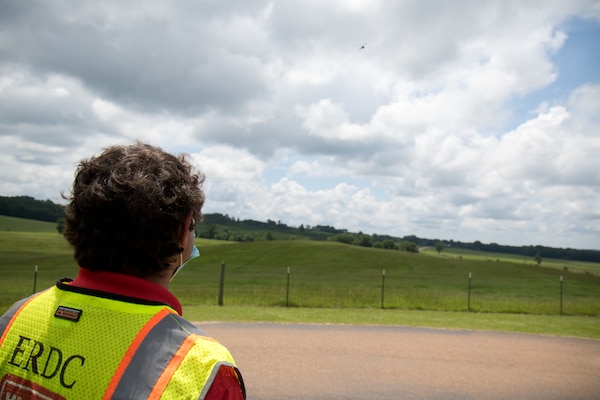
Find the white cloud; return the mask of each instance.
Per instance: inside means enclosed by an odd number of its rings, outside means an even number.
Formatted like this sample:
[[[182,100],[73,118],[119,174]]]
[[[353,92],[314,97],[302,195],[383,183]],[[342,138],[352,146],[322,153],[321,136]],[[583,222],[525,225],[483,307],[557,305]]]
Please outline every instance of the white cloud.
[[[303,125],[309,133],[323,138],[329,141],[353,141],[366,139],[370,134],[364,127],[357,124],[350,123],[348,120],[348,115],[340,105],[332,103],[330,99],[324,99],[315,104],[312,104],[304,108],[300,106],[297,110],[297,114],[304,120]]]
[[[581,18],[600,20],[600,9],[596,1],[385,2],[381,1],[281,2],[254,0],[211,4],[142,2],[131,5],[118,1],[74,4],[58,1],[46,5],[17,1],[6,5],[0,18],[4,30],[0,44],[0,143],[5,150],[0,157],[0,195],[26,194],[56,200],[61,190],[68,189],[76,162],[113,143],[128,143],[138,139],[159,145],[172,152],[190,152],[208,178],[206,211],[226,213],[239,218],[270,219],[298,225],[324,224],[363,232],[528,244],[535,243],[599,248],[596,205],[600,199],[598,170],[600,83],[592,80],[583,86],[563,88],[570,94],[557,93],[562,49],[569,44],[569,25]],[[514,104],[525,99],[532,103],[519,107]]]

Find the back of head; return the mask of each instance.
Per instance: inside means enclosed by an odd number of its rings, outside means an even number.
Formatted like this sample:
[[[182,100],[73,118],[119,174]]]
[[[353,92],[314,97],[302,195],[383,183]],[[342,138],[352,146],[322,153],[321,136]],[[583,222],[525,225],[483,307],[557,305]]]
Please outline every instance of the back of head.
[[[92,270],[103,270],[123,273],[145,278],[166,269],[182,249],[180,242],[182,226],[187,216],[191,214],[194,220],[200,221],[200,211],[204,201],[204,195],[201,187],[203,178],[188,161],[186,155],[174,156],[157,147],[141,143],[131,145],[109,147],[99,155],[83,161],[78,166],[69,203],[66,208],[64,236],[75,249],[75,258],[80,266]]]

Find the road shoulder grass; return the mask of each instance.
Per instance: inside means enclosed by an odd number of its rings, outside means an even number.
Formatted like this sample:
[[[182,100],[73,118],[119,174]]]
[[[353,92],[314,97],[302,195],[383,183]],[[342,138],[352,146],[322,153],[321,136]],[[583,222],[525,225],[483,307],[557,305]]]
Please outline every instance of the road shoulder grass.
[[[360,325],[388,325],[466,330],[473,330],[507,332],[600,339],[600,317],[545,315],[451,312],[404,310],[313,308],[262,307],[248,306],[232,306],[184,305],[184,318],[193,321],[253,322],[296,323],[341,324]]]

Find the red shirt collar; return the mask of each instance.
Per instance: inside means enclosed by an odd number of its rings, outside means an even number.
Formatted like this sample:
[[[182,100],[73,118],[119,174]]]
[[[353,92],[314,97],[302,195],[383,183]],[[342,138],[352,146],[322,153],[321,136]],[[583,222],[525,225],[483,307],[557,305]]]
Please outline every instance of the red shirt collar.
[[[128,275],[106,271],[91,271],[85,268],[80,267],[78,276],[69,284],[73,286],[136,298],[163,303],[168,305],[182,315],[182,308],[180,303],[176,297],[167,289],[157,284],[144,279]]]

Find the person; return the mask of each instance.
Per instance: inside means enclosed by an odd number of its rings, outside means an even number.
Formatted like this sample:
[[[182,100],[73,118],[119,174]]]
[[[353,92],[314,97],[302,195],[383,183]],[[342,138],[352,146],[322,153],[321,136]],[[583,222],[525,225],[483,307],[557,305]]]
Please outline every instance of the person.
[[[180,302],[169,290],[170,281],[198,251],[194,244],[196,222],[200,221],[204,195],[202,187],[205,177],[190,164],[188,155],[172,155],[153,145],[138,142],[134,144],[108,147],[100,155],[81,161],[76,172],[72,191],[66,198],[64,236],[74,249],[74,257],[80,268],[75,280],[61,279],[55,286],[17,302],[0,319],[0,398],[65,399],[245,399],[245,389],[242,377],[229,351],[183,317]]]

